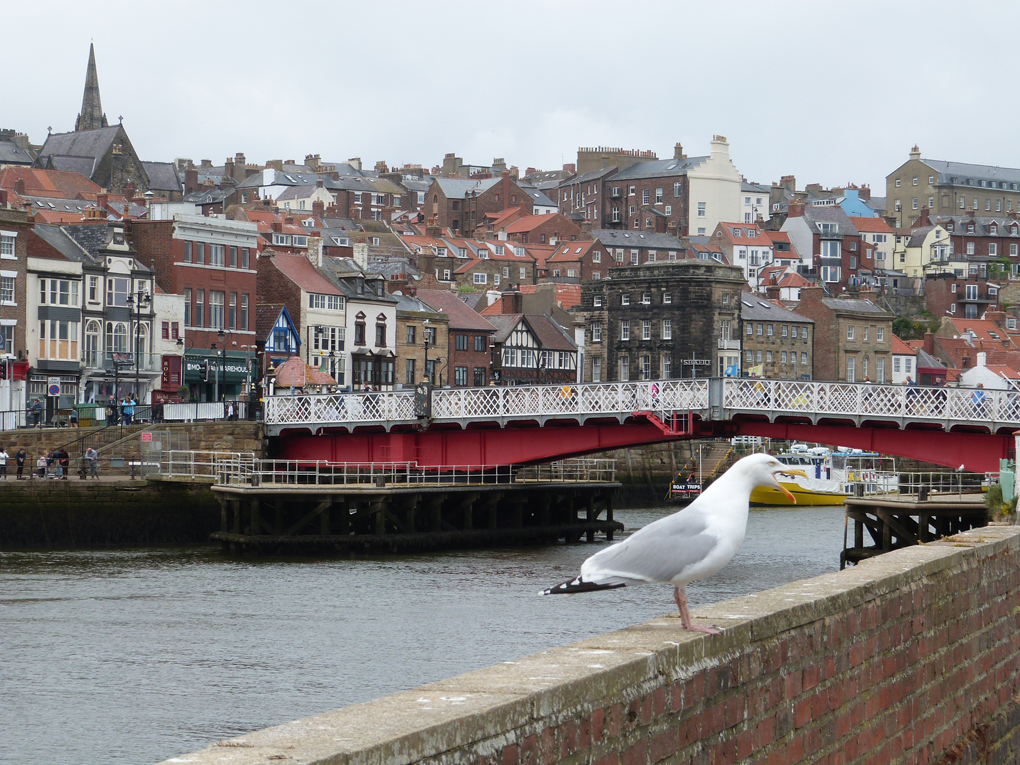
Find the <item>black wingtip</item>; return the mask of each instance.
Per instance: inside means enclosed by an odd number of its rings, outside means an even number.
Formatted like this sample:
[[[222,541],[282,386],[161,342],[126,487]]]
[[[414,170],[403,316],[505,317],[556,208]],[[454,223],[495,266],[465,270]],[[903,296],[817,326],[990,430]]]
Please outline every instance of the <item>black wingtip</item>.
[[[539,592],[539,595],[568,594],[576,594],[587,592],[607,590],[614,589],[626,586],[624,583],[605,584],[601,584],[584,581],[580,576],[546,589]]]

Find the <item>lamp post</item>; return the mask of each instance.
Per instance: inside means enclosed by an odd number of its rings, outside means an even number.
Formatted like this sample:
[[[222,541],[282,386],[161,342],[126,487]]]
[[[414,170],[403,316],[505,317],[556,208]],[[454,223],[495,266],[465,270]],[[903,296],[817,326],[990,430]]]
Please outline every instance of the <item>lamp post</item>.
[[[424,362],[423,379],[431,383],[432,379],[429,373],[429,364],[428,355],[430,334],[429,331],[429,320],[425,319],[423,323]]]
[[[140,378],[141,334],[141,315],[143,308],[151,305],[152,299],[150,295],[141,288],[136,293],[127,295],[127,301],[132,312],[134,337],[133,342],[133,347],[135,366],[135,399],[137,404],[140,397]]]
[[[215,386],[216,401],[220,403],[219,379],[220,375],[219,373],[222,368],[224,374],[224,389],[226,384],[225,371],[225,356],[227,348],[225,340],[225,337],[229,335],[232,343],[232,333],[221,328],[217,332],[217,337],[221,344],[220,353],[221,360],[217,367],[216,381]],[[225,407],[223,412],[226,413]]]

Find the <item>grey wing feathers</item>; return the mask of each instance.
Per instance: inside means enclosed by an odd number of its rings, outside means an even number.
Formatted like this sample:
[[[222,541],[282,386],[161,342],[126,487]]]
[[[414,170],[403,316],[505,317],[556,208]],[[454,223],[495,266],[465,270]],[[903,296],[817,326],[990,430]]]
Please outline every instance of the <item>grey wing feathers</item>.
[[[703,560],[717,543],[715,535],[707,531],[708,526],[703,517],[682,511],[647,526],[619,544],[605,549],[588,559],[581,568],[584,580],[604,583],[670,582],[687,568]]]

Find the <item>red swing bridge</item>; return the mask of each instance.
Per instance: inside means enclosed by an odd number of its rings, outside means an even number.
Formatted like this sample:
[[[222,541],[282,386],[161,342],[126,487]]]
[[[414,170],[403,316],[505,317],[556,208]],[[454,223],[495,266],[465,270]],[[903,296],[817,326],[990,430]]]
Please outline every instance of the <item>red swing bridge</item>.
[[[298,462],[362,464],[412,462],[425,469],[457,465],[517,466],[532,465],[616,449],[686,439],[756,436],[830,444],[910,458],[973,472],[999,472],[1001,459],[1015,459],[1015,433],[1020,432],[1020,391],[732,378],[503,387],[436,389],[424,395],[411,391],[284,396],[266,398],[264,416],[271,457]]]

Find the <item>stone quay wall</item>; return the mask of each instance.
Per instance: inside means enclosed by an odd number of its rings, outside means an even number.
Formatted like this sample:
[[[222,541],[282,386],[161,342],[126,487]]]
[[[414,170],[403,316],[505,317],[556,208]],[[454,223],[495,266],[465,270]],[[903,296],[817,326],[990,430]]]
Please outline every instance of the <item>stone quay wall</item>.
[[[726,630],[720,637],[682,632],[674,615],[372,701],[233,738],[166,762],[243,765],[273,761],[375,765],[426,763],[438,765],[650,765],[656,763],[786,765],[793,763],[844,765],[1015,763],[1020,757],[1020,678],[1020,527],[994,526],[871,559],[853,568],[695,610],[694,615]]]
[[[77,548],[110,545],[139,545],[208,543],[210,533],[220,529],[220,506],[209,486],[194,484],[130,482],[81,481],[73,477],[67,481],[47,480],[0,481],[0,551],[36,548]]]

